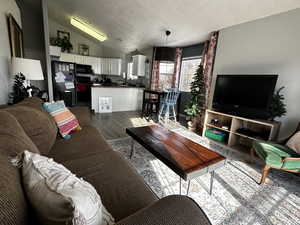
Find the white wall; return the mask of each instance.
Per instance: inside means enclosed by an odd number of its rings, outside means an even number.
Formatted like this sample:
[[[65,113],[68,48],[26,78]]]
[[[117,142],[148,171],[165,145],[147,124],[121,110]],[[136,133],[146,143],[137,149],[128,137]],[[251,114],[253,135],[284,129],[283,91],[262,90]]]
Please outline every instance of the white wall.
[[[287,115],[280,119],[282,122],[281,137],[289,134],[296,126],[300,119],[300,31],[299,27],[300,17],[300,8],[292,11],[269,17],[255,21],[242,24],[221,30],[220,33],[215,63],[214,72],[213,88],[214,90],[215,79],[217,74],[278,74],[279,78],[277,88],[284,86],[286,87],[283,93],[286,99],[287,109]],[[254,86],[253,91],[259,91]]]
[[[57,37],[57,30],[65,31],[70,32],[70,40],[73,46],[73,51],[74,53],[78,53],[78,45],[81,44],[85,44],[89,46],[89,50],[90,56],[99,56],[97,57],[103,56],[103,47],[101,43],[96,40],[94,41],[90,39],[85,37],[84,35],[80,34],[80,31],[77,32],[76,30],[67,26],[62,25],[51,18],[49,18],[49,29],[50,37]]]
[[[14,17],[18,24],[21,26],[21,18],[20,11],[17,5],[14,0],[1,0],[0,3],[0,104],[6,104],[8,101],[8,95],[10,91],[11,81],[12,76],[9,74],[9,70],[8,68],[11,56],[9,40],[9,36],[7,27],[6,14],[11,13]]]

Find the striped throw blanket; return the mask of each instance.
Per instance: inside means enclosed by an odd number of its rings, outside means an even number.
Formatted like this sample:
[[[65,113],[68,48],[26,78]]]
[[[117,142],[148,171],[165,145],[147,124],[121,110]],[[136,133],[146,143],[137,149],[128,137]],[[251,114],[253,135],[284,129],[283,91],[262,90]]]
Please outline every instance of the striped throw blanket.
[[[57,102],[45,103],[44,103],[43,107],[54,119],[59,129],[59,131],[63,138],[68,139],[71,137],[70,134],[73,131],[77,130],[81,130],[79,123],[74,114],[72,114],[66,106],[65,107],[64,101],[55,101]]]

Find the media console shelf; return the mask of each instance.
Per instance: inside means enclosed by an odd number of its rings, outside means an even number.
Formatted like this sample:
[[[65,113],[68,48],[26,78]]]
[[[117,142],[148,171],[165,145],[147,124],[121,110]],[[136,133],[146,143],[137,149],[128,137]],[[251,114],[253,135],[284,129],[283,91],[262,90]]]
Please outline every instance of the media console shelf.
[[[205,137],[205,131],[209,129],[219,131],[226,135],[226,142],[218,142],[233,149],[238,150],[249,152],[252,146],[253,141],[257,140],[270,141],[276,141],[278,137],[280,127],[280,123],[276,122],[249,119],[227,114],[222,113],[215,111],[210,110],[206,110],[205,120],[204,125],[203,133],[203,137]],[[229,129],[225,129],[224,126],[228,128]],[[247,132],[241,132],[246,131]]]

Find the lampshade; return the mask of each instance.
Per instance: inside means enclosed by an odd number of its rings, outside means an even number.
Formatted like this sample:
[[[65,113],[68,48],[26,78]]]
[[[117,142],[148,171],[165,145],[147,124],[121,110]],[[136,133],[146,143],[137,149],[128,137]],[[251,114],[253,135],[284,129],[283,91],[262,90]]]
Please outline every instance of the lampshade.
[[[22,58],[13,57],[12,60],[12,72],[14,75],[20,73],[22,73],[28,81],[29,80],[44,80],[43,72],[42,71],[41,64],[39,60],[28,59]]]

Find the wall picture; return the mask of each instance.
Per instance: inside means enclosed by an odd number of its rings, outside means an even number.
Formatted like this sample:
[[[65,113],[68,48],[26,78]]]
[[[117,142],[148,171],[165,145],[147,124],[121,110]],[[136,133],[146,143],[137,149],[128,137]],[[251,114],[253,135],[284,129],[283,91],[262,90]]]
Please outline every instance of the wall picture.
[[[85,44],[79,44],[78,47],[78,52],[80,55],[89,56],[89,46]]]
[[[22,58],[24,57],[23,42],[23,35],[22,30],[14,18],[11,14],[8,14],[7,17],[8,28],[10,45],[11,49],[11,56],[14,57],[18,57]]]

